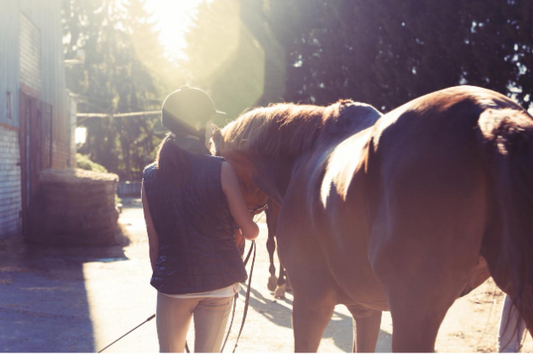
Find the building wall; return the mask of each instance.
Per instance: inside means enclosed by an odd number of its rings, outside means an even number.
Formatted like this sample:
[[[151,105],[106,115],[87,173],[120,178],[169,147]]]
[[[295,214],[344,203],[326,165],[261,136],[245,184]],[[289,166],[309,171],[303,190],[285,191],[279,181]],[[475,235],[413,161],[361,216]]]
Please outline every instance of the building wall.
[[[0,124],[10,127],[19,127],[19,122],[18,118],[19,116],[19,77],[20,70],[19,59],[19,0],[2,0],[2,9],[0,12],[0,105]],[[9,92],[11,97],[11,117],[7,117],[7,92]]]
[[[21,218],[20,214],[21,208],[21,189],[20,185],[21,177],[21,172],[20,168],[17,164],[20,160],[18,142],[18,130],[0,125],[0,238],[3,236],[20,233],[21,227]]]
[[[24,13],[20,13],[20,82],[24,85],[26,90],[38,97],[40,96],[42,86],[41,73],[41,32],[37,27]]]
[[[71,121],[70,104],[66,89],[61,24],[61,0],[1,0],[0,21],[0,239],[13,234],[22,233],[21,162],[19,140],[20,133],[19,94],[21,89],[30,95],[52,106],[52,163],[54,168],[65,168],[72,165],[74,155],[71,150]]]
[[[70,142],[70,116],[70,103],[66,87],[62,38],[61,15],[61,0],[20,0],[21,12],[35,24],[39,29],[41,37],[41,78],[42,82],[41,91],[41,100],[53,106],[52,116],[53,126],[52,139],[53,143],[52,152],[52,167],[60,169],[73,166]]]
[[[21,207],[21,173],[18,135],[19,119],[19,75],[20,71],[19,62],[19,0],[2,0],[2,9],[0,13],[0,133],[0,238],[21,232],[21,219],[20,215]]]

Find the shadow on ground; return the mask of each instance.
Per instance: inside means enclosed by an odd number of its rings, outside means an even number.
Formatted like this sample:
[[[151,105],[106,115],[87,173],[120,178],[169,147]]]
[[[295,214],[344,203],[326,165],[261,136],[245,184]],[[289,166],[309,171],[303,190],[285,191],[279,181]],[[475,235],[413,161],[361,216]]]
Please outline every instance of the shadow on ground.
[[[94,332],[89,310],[83,270],[83,264],[87,262],[107,262],[127,259],[122,250],[124,245],[113,247],[78,247],[60,248],[24,244],[22,235],[0,240],[0,352],[94,352]]]
[[[260,292],[252,287],[250,298],[250,307],[274,324],[288,328],[292,328],[291,319],[292,301],[288,299],[274,300],[271,297],[267,298]],[[321,339],[332,338],[336,347],[346,352],[352,352],[353,329],[351,316],[347,316],[339,312],[335,311]],[[391,352],[392,335],[390,333],[380,330],[376,352]],[[240,290],[239,298],[244,302],[246,294],[246,288],[245,286]]]

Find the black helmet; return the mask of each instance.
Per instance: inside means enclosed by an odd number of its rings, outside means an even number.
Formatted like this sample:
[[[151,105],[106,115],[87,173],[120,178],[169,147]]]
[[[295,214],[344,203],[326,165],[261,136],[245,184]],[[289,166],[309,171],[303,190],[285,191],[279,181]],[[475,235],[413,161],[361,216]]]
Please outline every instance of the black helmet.
[[[226,114],[223,112],[216,110],[213,101],[207,93],[201,89],[185,86],[178,89],[167,96],[162,105],[162,114],[161,119],[162,125],[176,135],[180,135],[184,133],[190,134],[192,132],[186,132],[199,123],[203,126],[215,114]],[[183,123],[185,123],[188,127],[184,127]]]

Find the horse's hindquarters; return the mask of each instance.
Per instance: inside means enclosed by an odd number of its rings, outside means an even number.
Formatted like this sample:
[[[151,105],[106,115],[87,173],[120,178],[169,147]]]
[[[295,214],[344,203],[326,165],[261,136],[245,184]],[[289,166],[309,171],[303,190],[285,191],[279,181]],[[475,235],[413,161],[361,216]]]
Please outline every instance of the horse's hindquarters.
[[[415,112],[397,116],[393,124],[377,130],[368,160],[368,198],[370,225],[369,256],[373,270],[384,286],[394,322],[393,351],[432,351],[439,327],[449,307],[464,289],[476,266],[486,223],[487,183],[483,168],[475,147],[475,114],[470,117],[455,115],[446,116],[416,117]]]

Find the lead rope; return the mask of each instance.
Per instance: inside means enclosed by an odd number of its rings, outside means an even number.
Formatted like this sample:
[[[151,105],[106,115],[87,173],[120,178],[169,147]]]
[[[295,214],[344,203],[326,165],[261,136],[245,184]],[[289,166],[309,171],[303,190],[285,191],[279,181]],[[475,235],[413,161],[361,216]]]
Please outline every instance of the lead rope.
[[[154,314],[149,317],[143,322],[128,332],[99,351],[97,352],[99,353],[103,352],[105,350],[123,338],[138,328],[151,320],[155,318],[156,315]]]
[[[245,303],[245,307],[243,313],[243,319],[241,323],[241,327],[234,346],[233,353],[235,353],[242,330],[243,330],[249,304],[249,300],[250,296],[252,275],[255,262],[256,254],[256,246],[254,239],[246,257],[244,261],[244,265],[247,265],[253,250],[253,256],[252,263],[250,269],[250,276],[248,280],[248,286],[246,294]],[[228,340],[232,327],[235,315],[236,305],[238,296],[237,292],[234,297],[233,307],[232,314],[229,327],[224,341],[220,351],[222,353]],[[190,353],[187,342],[186,341],[185,348],[187,353]]]
[[[237,292],[234,296],[233,306],[232,315],[229,327],[224,341],[220,351],[222,353],[224,349],[230,334],[232,327],[233,322],[234,320],[236,305],[237,300],[238,296],[238,294]]]
[[[252,243],[249,254],[251,253],[252,248],[253,250],[253,257],[251,266],[250,270],[250,274],[248,282],[248,287],[245,300],[245,307],[243,313],[243,319],[241,325],[235,344],[233,351],[234,354],[236,351],[241,334],[244,327],[245,322],[249,306],[249,302],[251,290],[251,284],[253,272],[253,268],[255,263],[256,253],[256,247],[255,240],[253,240]],[[249,258],[248,254],[247,260]]]
[[[246,317],[249,304],[249,299],[251,288],[251,281],[255,262],[256,252],[256,245],[254,240],[247,255],[245,259],[244,264],[246,266],[250,258],[252,251],[254,252],[251,266],[250,271],[250,276],[248,280],[248,287],[245,300],[245,307],[243,313],[243,318],[237,339],[234,347],[233,352],[234,353],[238,343],[241,333],[243,329]],[[220,352],[222,353],[224,349],[230,334],[235,314],[236,304],[237,299],[239,294],[235,294],[234,298],[234,302],[232,316],[230,323],[230,325]]]

